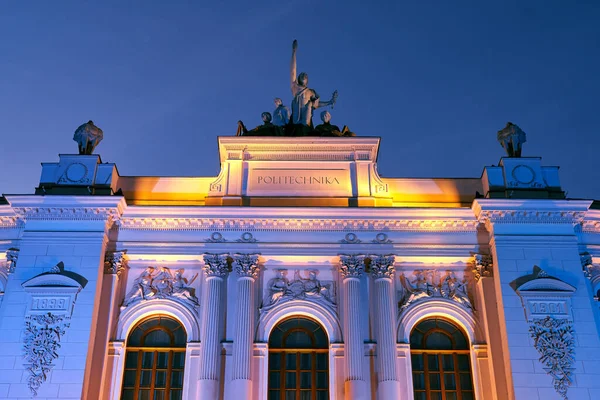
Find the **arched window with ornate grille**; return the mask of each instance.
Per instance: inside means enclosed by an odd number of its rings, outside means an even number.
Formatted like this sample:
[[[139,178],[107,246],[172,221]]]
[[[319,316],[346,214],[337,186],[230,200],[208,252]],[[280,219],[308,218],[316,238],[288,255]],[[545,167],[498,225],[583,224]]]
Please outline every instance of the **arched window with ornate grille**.
[[[410,337],[414,395],[414,400],[474,400],[469,347],[469,342],[462,330],[451,321],[441,318],[430,318],[422,321],[413,328]]]
[[[302,317],[294,317],[285,320],[276,325],[271,333],[269,340],[269,359],[268,400],[324,400],[329,399],[329,341],[327,335],[320,324],[310,319]]]
[[[184,365],[187,336],[183,326],[176,320],[170,317],[162,315],[157,315],[146,319],[137,324],[129,335],[126,346],[125,365],[121,400],[178,400],[182,399]]]

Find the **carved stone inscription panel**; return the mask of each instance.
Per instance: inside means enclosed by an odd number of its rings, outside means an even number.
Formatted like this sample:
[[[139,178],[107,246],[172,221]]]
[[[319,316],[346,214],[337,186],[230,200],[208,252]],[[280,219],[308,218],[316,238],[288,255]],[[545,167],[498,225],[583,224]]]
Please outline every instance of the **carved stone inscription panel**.
[[[349,168],[322,168],[316,169],[300,168],[288,169],[280,168],[250,168],[248,174],[247,189],[246,194],[249,196],[281,195],[279,196],[318,196],[329,197],[333,196],[348,197],[352,197],[352,187]]]

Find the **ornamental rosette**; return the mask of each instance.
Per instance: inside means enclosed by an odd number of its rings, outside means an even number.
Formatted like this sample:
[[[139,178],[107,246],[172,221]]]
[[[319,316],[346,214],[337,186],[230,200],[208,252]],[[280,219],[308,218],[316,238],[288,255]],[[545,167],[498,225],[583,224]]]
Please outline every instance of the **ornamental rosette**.
[[[229,271],[229,262],[228,264],[229,253],[217,254],[212,254],[208,253],[204,255],[204,260],[205,264],[203,268],[207,276],[213,276],[222,277],[226,276]]]
[[[29,374],[27,381],[28,386],[33,396],[36,396],[39,388],[46,381],[51,370],[54,365],[53,361],[58,358],[57,350],[61,347],[60,342],[61,338],[65,333],[70,324],[64,321],[68,319],[64,316],[48,313],[41,315],[36,315],[27,317],[25,324],[23,356],[25,358],[27,370]]]
[[[364,263],[365,255],[356,254],[346,255],[342,254],[339,255],[340,261],[340,272],[343,278],[358,278],[363,274],[365,264]]]
[[[534,341],[534,346],[540,355],[539,361],[544,365],[544,370],[552,377],[554,389],[562,398],[567,399],[567,389],[573,383],[574,346],[575,348],[574,332],[571,321],[567,319],[558,319],[548,316],[542,319],[534,319],[530,327],[530,334]]]
[[[235,270],[239,277],[248,277],[254,279],[258,277],[259,266],[257,265],[258,261],[259,254],[244,254],[236,253],[233,258],[234,258],[234,266]]]
[[[392,279],[394,272],[394,268],[395,256],[390,254],[391,255],[370,255],[370,271],[372,275],[375,279],[385,278]]]

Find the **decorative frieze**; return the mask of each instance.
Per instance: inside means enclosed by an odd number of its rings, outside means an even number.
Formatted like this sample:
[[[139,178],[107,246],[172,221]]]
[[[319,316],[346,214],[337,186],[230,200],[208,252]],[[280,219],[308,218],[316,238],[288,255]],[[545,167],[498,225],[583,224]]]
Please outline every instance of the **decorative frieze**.
[[[257,278],[259,270],[258,261],[259,254],[242,254],[236,253],[233,257],[234,263],[233,263],[236,273],[241,277],[248,277],[253,279]]]
[[[184,277],[184,269],[178,269],[173,273],[168,267],[155,267],[149,266],[134,280],[132,289],[126,294],[123,306],[126,307],[143,300],[162,299],[169,299],[179,301],[187,304],[193,307],[199,307],[199,302],[195,294],[195,290],[191,285],[199,274],[195,274],[190,280]]]
[[[491,255],[474,254],[474,259],[472,272],[475,280],[477,282],[483,277],[493,277],[493,261]]]
[[[300,299],[318,302],[327,306],[335,306],[335,282],[331,281],[325,281],[321,282],[317,277],[319,271],[310,269],[306,271],[306,277],[302,276],[299,270],[295,270],[293,280],[289,281],[287,277],[288,270],[284,269],[275,270],[275,277],[270,280],[267,284],[266,294],[263,300],[262,311],[266,311],[274,306],[283,302],[295,299]]]
[[[120,250],[122,251],[107,252],[105,256],[104,269],[104,273],[107,274],[120,276],[125,269],[127,265],[127,261],[126,256],[127,250]]]
[[[207,276],[217,276],[222,277],[226,276],[230,269],[229,266],[229,260],[230,256],[229,253],[224,253],[220,254],[204,254],[204,263],[203,269]]]
[[[403,273],[400,277],[404,292],[401,297],[400,306],[401,310],[405,310],[413,304],[431,298],[445,298],[453,301],[461,305],[468,310],[473,309],[472,304],[468,294],[466,279],[459,279],[455,271],[447,270],[443,272],[435,269],[427,270],[414,270],[412,279],[408,277]]]
[[[111,222],[118,221],[122,212],[116,207],[15,207],[13,209],[20,218],[26,220],[87,220],[92,221],[99,220]]]
[[[59,356],[58,352],[61,346],[60,342],[68,327],[78,293],[88,283],[85,278],[73,272],[65,272],[63,263],[61,262],[47,272],[40,274],[23,283],[22,286],[27,296],[27,304],[25,316],[25,331],[23,337],[23,355],[25,362],[24,366],[28,372],[27,383],[32,395],[36,396],[40,387],[47,379],[55,361]]]
[[[355,233],[347,233],[344,238],[345,239],[340,240],[339,242],[343,244],[357,244],[362,242]]]
[[[153,230],[191,230],[218,231],[316,231],[323,232],[352,230],[357,231],[410,231],[463,232],[477,232],[478,220],[454,219],[360,219],[324,218],[198,218],[194,217],[184,218],[158,217],[124,217],[119,220],[120,229]]]
[[[339,255],[340,261],[340,273],[343,278],[359,278],[363,274],[365,265],[364,263],[365,259],[365,255],[355,254],[346,255],[344,254]]]
[[[370,265],[370,272],[374,279],[387,278],[392,279],[394,272],[394,268],[395,256],[390,254],[391,255],[369,255]]]

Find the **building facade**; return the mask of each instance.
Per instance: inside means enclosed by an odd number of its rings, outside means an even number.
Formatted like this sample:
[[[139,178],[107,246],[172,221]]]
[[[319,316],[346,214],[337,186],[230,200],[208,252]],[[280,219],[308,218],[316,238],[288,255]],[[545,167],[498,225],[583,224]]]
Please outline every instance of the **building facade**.
[[[465,399],[600,399],[600,328],[598,295],[600,288],[600,206],[591,200],[568,199],[560,187],[557,167],[544,167],[540,158],[504,157],[497,166],[485,167],[480,179],[412,179],[379,177],[376,166],[380,138],[243,137],[219,137],[221,172],[218,177],[121,177],[114,164],[102,163],[98,155],[60,155],[59,162],[42,164],[41,180],[35,193],[0,197],[0,249],[5,255],[0,263],[0,398],[75,399]]]

